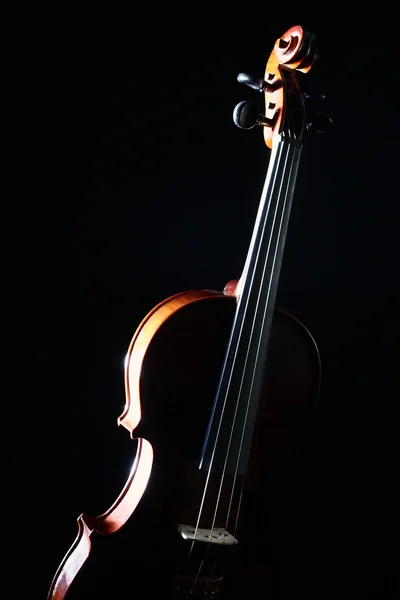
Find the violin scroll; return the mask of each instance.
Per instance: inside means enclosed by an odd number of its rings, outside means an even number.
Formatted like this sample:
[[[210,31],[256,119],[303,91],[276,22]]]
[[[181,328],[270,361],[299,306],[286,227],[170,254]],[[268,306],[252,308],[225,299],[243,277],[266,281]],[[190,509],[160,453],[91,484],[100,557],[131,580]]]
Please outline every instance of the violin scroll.
[[[289,137],[295,140],[301,140],[305,124],[305,114],[304,103],[295,71],[306,73],[310,70],[318,55],[315,36],[300,26],[294,26],[284,33],[276,42],[267,63],[263,80],[243,73],[238,74],[238,81],[256,90],[264,93],[265,99],[265,115],[257,114],[250,103],[241,103],[235,108],[234,115],[235,124],[242,128],[249,129],[256,125],[263,125],[264,139],[267,146],[271,149],[274,135]]]

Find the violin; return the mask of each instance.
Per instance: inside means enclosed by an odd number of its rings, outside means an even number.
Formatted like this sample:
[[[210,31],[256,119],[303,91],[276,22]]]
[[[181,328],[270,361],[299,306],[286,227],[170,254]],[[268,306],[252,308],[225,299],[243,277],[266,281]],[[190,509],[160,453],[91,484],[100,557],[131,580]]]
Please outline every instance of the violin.
[[[161,302],[146,315],[133,336],[125,358],[125,407],[117,422],[128,431],[136,446],[135,458],[124,487],[110,508],[96,517],[82,513],[77,519],[78,533],[55,574],[46,600],[94,596],[100,592],[79,591],[79,583],[91,561],[87,559],[102,537],[122,530],[129,531],[129,539],[120,537],[118,568],[110,568],[116,546],[93,575],[103,597],[119,597],[184,599],[224,598],[238,600],[267,596],[269,587],[263,551],[263,496],[259,490],[274,456],[297,433],[316,401],[320,384],[320,360],[317,345],[307,328],[291,314],[274,306],[304,134],[308,127],[299,73],[307,74],[318,56],[315,35],[296,25],[276,40],[261,80],[241,73],[238,80],[265,95],[264,115],[250,102],[240,102],[233,111],[234,123],[245,130],[259,125],[270,153],[265,183],[241,278],[229,282],[222,291],[202,290],[183,291]]]

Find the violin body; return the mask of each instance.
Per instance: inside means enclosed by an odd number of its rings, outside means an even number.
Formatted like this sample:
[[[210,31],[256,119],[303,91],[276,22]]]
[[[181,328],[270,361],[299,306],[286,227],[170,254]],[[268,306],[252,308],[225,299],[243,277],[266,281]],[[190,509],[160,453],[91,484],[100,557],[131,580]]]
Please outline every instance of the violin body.
[[[195,291],[182,293],[164,301],[144,319],[133,339],[127,359],[133,362],[140,360],[139,379],[128,381],[128,390],[139,389],[141,418],[132,435],[147,439],[153,447],[154,457],[150,479],[143,496],[130,520],[115,536],[96,536],[91,559],[78,575],[68,594],[68,598],[94,597],[125,598],[130,590],[136,599],[159,598],[185,598],[193,583],[196,573],[187,572],[186,561],[190,543],[179,535],[176,527],[181,523],[195,524],[199,507],[199,497],[205,478],[197,466],[235,311],[236,298],[223,292]],[[249,465],[244,484],[239,526],[236,535],[240,543],[235,547],[216,547],[217,570],[208,586],[208,596],[204,595],[205,578],[199,577],[191,598],[217,597],[241,600],[250,597],[262,598],[267,593],[265,543],[265,485],[268,467],[285,448],[316,400],[320,377],[320,362],[315,342],[305,327],[287,312],[275,309],[268,352],[268,367],[263,385],[252,443]],[[204,519],[209,520],[214,506],[205,506]],[[140,338],[140,332],[146,332],[146,340]]]

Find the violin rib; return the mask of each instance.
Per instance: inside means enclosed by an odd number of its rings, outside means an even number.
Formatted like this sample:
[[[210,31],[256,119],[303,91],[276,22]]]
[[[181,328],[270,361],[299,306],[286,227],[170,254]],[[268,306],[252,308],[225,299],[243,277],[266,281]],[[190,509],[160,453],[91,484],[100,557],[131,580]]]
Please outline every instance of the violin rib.
[[[86,524],[81,514],[77,519],[78,527],[78,534],[72,545],[63,559],[55,574],[50,587],[47,598],[49,600],[63,600],[72,582],[90,554],[91,546],[90,535],[92,532]]]
[[[82,513],[77,519],[78,527],[77,537],[64,557],[53,579],[46,600],[63,600],[71,584],[89,556],[91,549],[91,534],[95,532],[102,535],[107,535],[118,531],[132,515],[144,493],[151,473],[153,461],[153,447],[149,441],[139,437],[135,459],[129,475],[121,492],[109,509],[100,515],[93,517]],[[223,292],[204,290],[194,290],[173,295],[160,303],[149,312],[137,329],[129,346],[125,362],[126,405],[123,412],[118,419],[118,424],[129,430],[133,439],[135,429],[139,423],[141,414],[140,387],[140,375],[144,357],[153,337],[168,318],[188,304],[209,298],[226,297]]]
[[[63,600],[70,586],[91,552],[91,542],[90,537],[93,532],[103,535],[107,535],[116,532],[123,526],[133,513],[145,490],[151,471],[153,459],[153,450],[151,444],[143,438],[138,438],[138,445],[135,459],[127,480],[120,494],[110,508],[99,516],[93,517],[83,514],[78,517],[78,532],[77,537],[63,559],[53,579],[48,595],[48,600]]]
[[[227,296],[222,292],[207,290],[190,290],[192,291],[181,292],[166,299],[160,303],[151,311],[147,315],[142,321],[133,337],[128,350],[125,362],[125,380],[126,402],[124,410],[118,420],[118,424],[122,425],[132,433],[139,423],[141,418],[140,387],[140,377],[143,360],[146,352],[155,334],[162,325],[175,313],[189,304],[209,298],[222,297]]]

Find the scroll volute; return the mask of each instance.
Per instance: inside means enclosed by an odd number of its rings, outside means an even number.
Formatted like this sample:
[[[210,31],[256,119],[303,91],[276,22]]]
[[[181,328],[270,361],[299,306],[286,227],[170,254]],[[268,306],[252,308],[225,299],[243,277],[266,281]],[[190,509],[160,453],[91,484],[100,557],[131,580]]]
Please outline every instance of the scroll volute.
[[[264,128],[264,137],[266,145],[271,148],[274,135],[279,134],[295,138],[301,139],[304,126],[304,106],[295,71],[307,73],[311,68],[317,56],[317,52],[315,36],[305,30],[300,26],[294,26],[277,40],[267,63],[264,77],[265,83],[264,91],[265,97],[265,116],[271,125]]]

